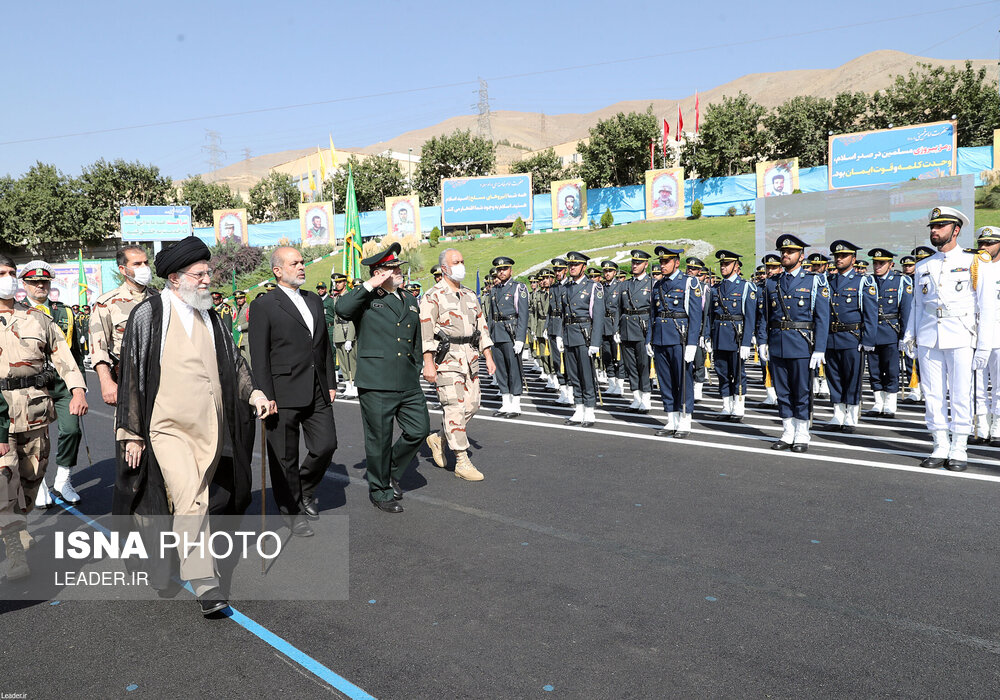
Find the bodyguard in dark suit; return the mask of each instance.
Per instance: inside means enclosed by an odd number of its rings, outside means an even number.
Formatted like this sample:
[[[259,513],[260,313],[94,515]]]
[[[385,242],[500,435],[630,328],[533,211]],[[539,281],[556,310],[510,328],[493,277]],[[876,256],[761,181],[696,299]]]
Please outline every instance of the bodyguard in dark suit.
[[[271,255],[272,270],[278,282],[277,288],[254,299],[250,306],[249,317],[253,332],[249,338],[253,373],[258,385],[268,398],[277,402],[278,412],[268,420],[267,446],[273,493],[280,512],[291,519],[293,535],[304,536],[315,534],[306,520],[319,518],[314,494],[330,463],[337,446],[336,428],[332,408],[336,388],[334,363],[322,303],[317,294],[299,289],[306,279],[302,255],[292,247],[279,247]],[[300,426],[304,435],[307,455],[299,465],[299,432]]]
[[[892,270],[894,254],[884,248],[874,248],[867,253],[873,262],[874,277],[878,290],[878,322],[874,351],[868,354],[868,363],[871,386],[875,396],[874,408],[865,415],[893,417],[896,413],[900,374],[900,345],[909,321],[912,304],[912,279],[906,275]]]
[[[783,272],[768,279],[766,285],[764,311],[768,324],[767,344],[760,346],[761,359],[769,361],[778,401],[778,412],[783,424],[782,436],[771,448],[782,450],[791,448],[795,452],[806,452],[810,438],[809,427],[811,403],[810,373],[823,363],[827,346],[830,312],[830,293],[826,278],[806,271],[802,266],[805,243],[792,234],[782,234],[777,240]]]
[[[418,301],[410,295],[399,291],[403,278],[399,268],[403,261],[399,259],[400,245],[394,242],[387,250],[360,261],[371,269],[371,278],[346,294],[337,304],[336,311],[340,317],[354,322],[357,330],[358,363],[355,382],[358,389],[365,434],[365,446],[370,499],[376,508],[389,513],[400,513],[404,510],[398,502],[404,495],[398,483],[430,430],[426,402],[420,383],[423,360]],[[398,423],[402,432],[396,442],[392,442],[394,422]]]
[[[654,251],[659,258],[663,277],[653,285],[651,308],[651,323],[646,336],[647,352],[651,351],[655,364],[664,410],[667,414],[667,425],[655,432],[659,436],[672,436],[682,440],[690,434],[694,402],[694,370],[693,363],[702,333],[703,305],[702,286],[697,278],[681,273],[679,269],[679,258],[683,250],[657,246]]]
[[[496,380],[502,399],[502,406],[492,415],[511,418],[521,414],[520,399],[523,392],[523,382],[521,356],[527,335],[529,308],[527,289],[524,283],[511,279],[513,259],[501,256],[492,261],[497,277],[497,282],[489,292],[487,304],[491,310],[488,323],[489,334],[494,341],[494,357],[496,365]]]
[[[715,255],[719,261],[723,278],[713,290],[706,309],[709,317],[705,324],[710,327],[710,335],[723,405],[723,420],[741,421],[745,413],[745,398],[747,386],[745,364],[750,355],[751,341],[757,329],[757,302],[758,290],[755,284],[741,278],[739,274],[740,256],[728,250],[718,250]]]
[[[878,300],[876,283],[868,276],[858,272],[856,264],[857,246],[845,240],[836,240],[831,245],[836,272],[827,276],[830,292],[830,328],[825,361],[834,413],[828,427],[850,433],[854,432],[859,421],[864,354],[874,350],[878,325]]]

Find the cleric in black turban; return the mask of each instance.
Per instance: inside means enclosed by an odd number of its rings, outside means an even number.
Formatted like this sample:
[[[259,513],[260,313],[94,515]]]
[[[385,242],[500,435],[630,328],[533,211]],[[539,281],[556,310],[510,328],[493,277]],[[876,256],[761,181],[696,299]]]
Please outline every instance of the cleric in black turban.
[[[211,259],[211,253],[207,245],[198,237],[191,235],[160,251],[155,257],[155,265],[157,276],[166,279],[169,274],[179,271],[196,262]]]

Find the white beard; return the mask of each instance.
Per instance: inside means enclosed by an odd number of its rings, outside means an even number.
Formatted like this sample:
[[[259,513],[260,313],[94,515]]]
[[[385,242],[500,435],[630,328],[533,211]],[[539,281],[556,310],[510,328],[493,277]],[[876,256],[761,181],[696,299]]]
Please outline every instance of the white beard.
[[[206,311],[214,307],[210,291],[198,289],[198,283],[188,283],[186,276],[180,282],[175,292],[182,301],[197,310]]]

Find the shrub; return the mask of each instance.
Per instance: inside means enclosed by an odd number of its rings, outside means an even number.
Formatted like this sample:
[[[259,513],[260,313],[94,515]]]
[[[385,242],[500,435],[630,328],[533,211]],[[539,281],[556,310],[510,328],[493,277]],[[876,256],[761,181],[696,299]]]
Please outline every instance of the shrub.
[[[744,202],[742,205],[743,214],[745,215],[749,215],[750,214],[752,209],[752,205],[748,202]]]
[[[436,247],[440,239],[441,235],[440,229],[436,225],[431,231],[429,235],[429,241],[431,247]]]
[[[214,269],[212,285],[218,287],[231,287],[234,270],[237,277],[253,272],[259,268],[264,260],[263,250],[257,247],[247,246],[237,241],[227,241],[216,246],[212,252],[212,265]]]
[[[737,210],[735,206],[731,206],[727,209],[726,214],[727,216],[732,217],[736,216],[737,212]]]
[[[606,208],[600,219],[600,224],[601,228],[606,229],[612,226],[614,222],[613,216],[610,210],[610,208]]]
[[[523,236],[526,231],[526,227],[524,222],[520,216],[518,216],[511,226],[511,233],[515,238],[519,238]]]
[[[477,238],[483,234],[483,229],[474,228],[473,229],[469,229],[467,233],[467,237],[469,240],[473,240]]]
[[[704,206],[700,199],[696,199],[692,204],[691,209],[691,219],[698,219],[701,217],[704,207]]]

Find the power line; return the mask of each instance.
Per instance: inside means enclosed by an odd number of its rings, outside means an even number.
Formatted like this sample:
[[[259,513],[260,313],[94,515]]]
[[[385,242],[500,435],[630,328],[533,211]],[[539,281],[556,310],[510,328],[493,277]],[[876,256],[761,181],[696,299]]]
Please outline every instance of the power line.
[[[206,162],[211,172],[222,167],[223,159],[227,153],[221,148],[221,137],[218,131],[206,129],[206,138],[207,144],[200,149],[208,155]]]
[[[994,4],[996,0],[978,2],[886,18],[779,35],[647,55],[494,77],[488,80],[506,80],[613,65],[743,46],[868,26]],[[202,121],[210,119],[219,119],[297,109],[384,97],[396,96],[463,86],[474,85],[476,81],[455,82],[400,90],[396,90],[304,103],[208,115],[55,135],[0,141],[0,146],[12,145],[119,132]]]

